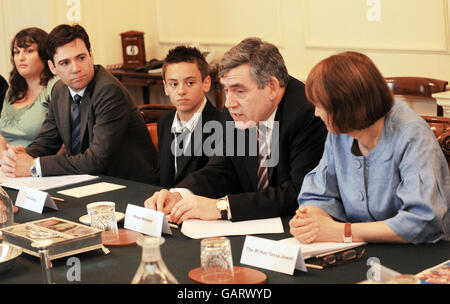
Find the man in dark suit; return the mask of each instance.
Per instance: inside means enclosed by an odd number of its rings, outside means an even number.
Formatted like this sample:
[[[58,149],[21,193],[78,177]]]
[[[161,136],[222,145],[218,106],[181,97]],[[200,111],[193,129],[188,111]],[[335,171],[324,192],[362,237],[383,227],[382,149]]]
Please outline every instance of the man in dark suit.
[[[163,64],[162,73],[165,92],[176,109],[162,116],[158,123],[158,173],[154,182],[164,187],[171,187],[182,180],[189,174],[205,166],[210,157],[203,152],[203,142],[210,133],[203,131],[204,125],[211,121],[218,121],[220,112],[207,100],[205,94],[210,90],[211,80],[209,74],[208,65],[199,49],[182,46],[178,46],[168,52]],[[180,153],[176,156],[175,142]],[[194,134],[202,134],[198,137]]]
[[[306,100],[303,83],[289,76],[282,57],[277,48],[273,45],[256,38],[247,38],[223,55],[220,66],[220,77],[226,93],[225,111],[223,155],[213,156],[204,168],[190,175],[176,186],[180,189],[163,190],[155,194],[145,202],[146,207],[170,213],[170,218],[173,222],[180,223],[189,218],[198,218],[206,220],[227,219],[234,221],[294,215],[298,206],[297,199],[304,176],[317,165],[322,155],[327,132],[321,120],[314,116],[314,107]],[[234,121],[235,128],[229,129],[228,124]],[[246,147],[242,147],[242,142],[246,143]],[[252,154],[253,149],[258,151]]]
[[[1,110],[3,105],[3,101],[6,94],[8,88],[8,84],[6,80],[0,75],[0,112]]]
[[[49,67],[51,71],[62,79],[54,86],[48,113],[39,134],[26,150],[22,147],[10,147],[1,160],[3,172],[8,176],[16,177],[23,176],[44,176],[74,174],[101,174],[144,182],[151,181],[156,167],[156,150],[152,143],[144,122],[136,106],[124,86],[101,66],[95,66],[88,35],[81,26],[59,25],[48,36]],[[64,143],[66,153],[55,155]]]

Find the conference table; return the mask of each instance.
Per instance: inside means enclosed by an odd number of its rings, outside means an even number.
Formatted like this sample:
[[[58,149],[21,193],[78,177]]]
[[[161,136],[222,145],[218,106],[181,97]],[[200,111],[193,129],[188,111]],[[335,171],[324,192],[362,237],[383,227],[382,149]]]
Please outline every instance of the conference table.
[[[322,269],[308,269],[308,273],[295,270],[293,276],[277,272],[249,266],[240,263],[245,236],[230,236],[234,265],[256,269],[267,275],[267,284],[348,284],[357,283],[367,279],[368,267],[368,259],[377,258],[381,264],[401,273],[414,274],[450,259],[450,241],[440,241],[435,244],[414,245],[410,244],[368,244],[364,246],[366,253],[362,259],[348,264]],[[80,217],[86,214],[86,205],[91,202],[102,201],[112,201],[116,203],[116,210],[125,213],[128,204],[143,206],[145,200],[161,187],[121,179],[103,176],[98,179],[61,188],[53,189],[47,191],[50,195],[63,198],[64,202],[56,202],[59,210],[53,210],[45,207],[42,214],[37,213],[20,208],[14,219],[18,224],[50,217],[57,217],[78,222]],[[52,261],[53,266],[52,270],[53,280],[56,284],[129,284],[137,270],[141,259],[141,247],[134,245],[123,247],[109,247],[110,253],[105,255],[100,249],[75,255],[80,261],[81,268],[79,281],[72,281],[68,279],[68,273],[72,265],[68,261],[69,256]],[[187,237],[181,233],[180,229],[172,229],[173,235],[162,234],[166,241],[161,247],[162,258],[170,271],[181,284],[195,284],[188,276],[189,271],[200,266],[200,240]],[[39,258],[23,253],[14,264],[12,269],[0,276],[0,283],[39,284],[43,282]],[[61,195],[57,191],[99,182],[106,182],[126,186],[126,188],[79,198]],[[289,218],[283,218],[284,234],[274,234],[256,235],[263,238],[278,240],[290,237],[288,224]],[[5,188],[14,203],[19,191]],[[119,228],[123,228],[123,222],[119,222]]]

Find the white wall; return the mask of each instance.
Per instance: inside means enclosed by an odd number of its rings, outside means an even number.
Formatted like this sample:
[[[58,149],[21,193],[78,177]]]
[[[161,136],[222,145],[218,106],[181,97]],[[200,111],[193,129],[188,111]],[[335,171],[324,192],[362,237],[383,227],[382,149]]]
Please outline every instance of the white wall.
[[[79,11],[79,23],[84,26],[90,35],[96,62],[105,65],[122,63],[120,33],[130,30],[145,31],[146,59],[155,58],[162,59],[170,48],[178,44],[200,43],[201,47],[216,51],[216,60],[234,44],[249,36],[258,36],[279,46],[291,74],[301,79],[305,79],[310,69],[320,60],[334,53],[346,50],[355,50],[365,53],[371,57],[385,76],[422,76],[450,80],[449,23],[450,8],[447,0],[245,0],[196,0],[190,1],[177,0],[0,0],[0,74],[7,77],[10,71],[9,46],[11,39],[18,30],[31,26],[37,26],[49,31],[59,23],[71,23]],[[77,11],[77,2],[80,6]]]

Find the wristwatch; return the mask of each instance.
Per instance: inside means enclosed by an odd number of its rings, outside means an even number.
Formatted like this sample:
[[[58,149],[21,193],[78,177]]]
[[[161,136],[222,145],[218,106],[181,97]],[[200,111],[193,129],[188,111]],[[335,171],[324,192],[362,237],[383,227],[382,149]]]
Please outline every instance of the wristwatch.
[[[223,220],[227,220],[228,218],[228,210],[229,202],[228,204],[228,199],[225,195],[225,197],[217,199],[216,203],[216,207],[219,211],[221,215],[221,219]]]
[[[343,239],[344,243],[352,243],[352,238],[351,223],[345,223],[344,231],[344,235]]]
[[[36,161],[34,160],[33,164],[30,168],[30,173],[32,177],[36,177],[38,176],[36,166]]]

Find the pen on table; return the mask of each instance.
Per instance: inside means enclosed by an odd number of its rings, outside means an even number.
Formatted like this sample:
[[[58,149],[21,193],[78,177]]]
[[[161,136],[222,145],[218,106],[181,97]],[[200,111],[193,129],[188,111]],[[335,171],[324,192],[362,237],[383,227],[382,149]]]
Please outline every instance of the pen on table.
[[[64,199],[62,198],[55,197],[51,197],[51,199],[54,199],[52,200],[57,201],[64,202]]]
[[[322,266],[318,265],[311,264],[305,263],[305,266],[309,268],[322,270],[323,269],[324,269]]]

